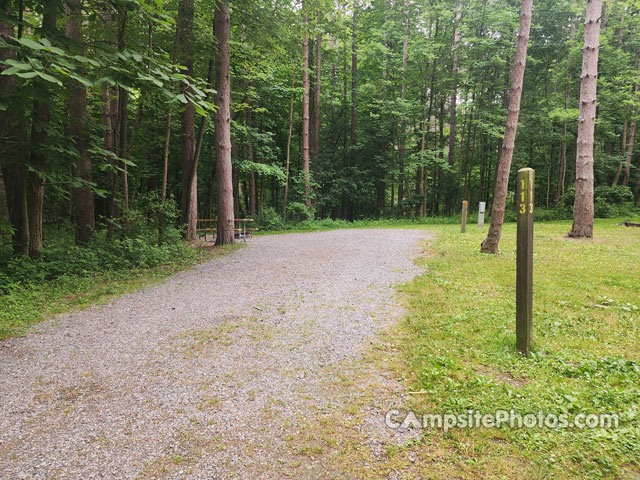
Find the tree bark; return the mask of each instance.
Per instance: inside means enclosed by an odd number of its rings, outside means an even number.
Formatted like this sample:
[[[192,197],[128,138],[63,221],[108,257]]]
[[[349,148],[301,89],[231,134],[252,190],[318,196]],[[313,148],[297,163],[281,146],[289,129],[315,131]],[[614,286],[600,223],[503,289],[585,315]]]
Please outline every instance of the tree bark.
[[[256,213],[257,193],[256,179],[255,172],[251,169],[249,176],[249,214],[250,218],[254,217]],[[252,126],[252,111],[249,105],[245,112],[246,126],[249,131]],[[251,139],[248,139],[247,144],[247,150],[248,160],[252,165],[254,160],[253,155],[253,148]],[[248,104],[249,98],[244,101]]]
[[[314,118],[313,127],[314,125],[313,146],[311,158],[313,167],[317,169],[317,164],[319,156],[320,146],[321,115],[320,111],[321,97],[321,81],[322,45],[322,36],[319,32],[316,36],[315,48],[316,47],[315,63],[316,71],[315,85]],[[318,27],[320,24],[322,19],[322,15],[319,9],[317,15]]]
[[[181,129],[182,133],[181,154],[182,178],[181,213],[181,222],[185,227],[184,238],[188,240],[195,240],[196,236],[197,210],[197,175],[192,177],[195,155],[195,108],[189,100],[181,114]],[[184,74],[188,76],[193,76],[194,60],[194,34],[193,30],[194,18],[194,0],[180,0],[178,13],[177,40],[177,51],[181,52],[180,63],[185,67]],[[188,93],[189,86],[182,83],[182,94]]]
[[[576,190],[575,195],[573,225],[567,236],[575,238],[591,238],[593,234],[594,208],[594,179],[593,166],[594,162],[593,151],[596,109],[600,23],[601,19],[602,0],[587,0],[581,84],[577,147],[576,170]]]
[[[48,134],[47,129],[51,114],[51,108],[49,100],[50,92],[45,81],[35,80],[35,84],[40,91],[40,95],[34,102],[31,136],[31,149],[30,162],[35,171],[28,171],[26,177],[26,185],[29,226],[29,246],[28,253],[31,258],[40,258],[43,242],[43,219],[44,179],[38,174],[46,169],[47,159],[46,146],[48,142]],[[56,27],[58,2],[54,0],[46,0],[44,5],[42,28],[45,37],[53,37]]]
[[[303,60],[302,82],[303,84],[303,109],[302,113],[303,127],[302,137],[303,143],[303,165],[304,185],[305,205],[309,208],[311,207],[310,192],[309,149],[310,151],[309,138],[309,97],[310,93],[309,70],[309,45],[308,22],[306,14],[303,14],[304,31],[302,52]]]
[[[76,217],[75,238],[77,244],[82,245],[88,243],[93,236],[95,231],[94,199],[92,189],[87,185],[92,182],[91,159],[88,149],[87,110],[87,98],[86,87],[80,82],[76,80],[71,80],[69,101],[68,108],[70,120],[69,125],[69,132],[73,138],[78,155],[74,167],[74,175],[82,180],[86,184],[75,189],[74,196]],[[66,25],[66,36],[76,44],[76,50],[80,56],[84,54],[83,40],[81,31],[82,11],[81,0],[68,0],[68,17]]]
[[[350,175],[354,171],[356,160],[357,129],[358,121],[358,117],[357,113],[358,107],[358,57],[357,53],[358,49],[357,45],[358,13],[358,5],[356,4],[353,11],[352,38],[352,54],[351,71],[352,75],[351,82],[351,117],[350,140],[349,163],[349,171]],[[347,216],[350,221],[354,219],[353,199],[347,197]]]
[[[23,140],[24,116],[19,104],[14,109],[12,104],[13,111],[12,116],[0,111],[0,154],[2,174],[4,180],[9,220],[14,229],[12,241],[14,253],[29,254],[29,232],[28,211],[26,199],[26,172],[23,153],[20,147]],[[9,95],[15,92],[19,87],[15,77],[0,75],[0,91]],[[6,43],[11,43],[10,37],[16,35],[14,26],[0,19],[0,35]],[[0,50],[0,59],[16,59],[16,54],[13,49]],[[9,4],[6,9],[0,10],[2,14],[11,15]],[[0,65],[0,72],[8,69],[10,65]]]
[[[514,148],[519,113],[529,36],[530,31],[533,0],[523,0],[521,8],[519,33],[511,76],[511,85],[505,133],[500,152],[500,156],[495,179],[493,202],[491,212],[491,222],[487,238],[482,242],[481,252],[495,254],[499,253],[499,245],[504,215],[509,177]]]
[[[398,216],[402,218],[403,212],[404,189],[405,177],[405,152],[407,127],[406,116],[403,114],[400,124],[400,135],[398,149],[398,159],[399,173],[397,197],[397,204]],[[408,56],[408,33],[409,29],[408,8],[406,1],[405,1],[403,14],[404,18],[403,48],[402,63],[401,96],[403,104],[406,99],[406,89],[407,91],[406,75]]]
[[[285,179],[283,203],[283,218],[286,222],[286,217],[288,197],[289,184],[290,168],[290,151],[292,134],[293,124],[293,117],[294,95],[293,91],[295,84],[295,68],[292,75],[292,79],[291,88],[292,92],[290,101],[289,118],[289,127],[287,141],[286,157],[285,174]]]
[[[459,67],[458,66],[458,51],[460,38],[459,29],[459,25],[462,14],[462,4],[459,2],[457,6],[455,18],[455,25],[453,40],[453,58],[452,69],[453,85],[450,100],[450,129],[449,142],[448,163],[450,167],[453,167],[455,160],[456,134],[457,108],[457,80]]]
[[[215,119],[216,165],[216,172],[218,195],[216,245],[222,245],[234,242],[234,210],[233,187],[231,155],[230,108],[231,95],[230,68],[230,14],[228,0],[218,0],[215,15],[215,33],[218,44],[218,49],[216,57],[216,93],[215,104],[217,108]]]

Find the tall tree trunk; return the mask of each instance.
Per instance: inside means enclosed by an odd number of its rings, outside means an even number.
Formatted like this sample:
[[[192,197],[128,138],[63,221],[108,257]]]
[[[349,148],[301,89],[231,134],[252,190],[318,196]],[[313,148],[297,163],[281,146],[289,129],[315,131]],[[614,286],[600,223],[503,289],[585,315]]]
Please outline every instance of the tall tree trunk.
[[[404,112],[400,124],[400,133],[398,153],[399,175],[397,198],[397,204],[398,216],[402,218],[403,212],[404,188],[405,178],[405,156],[406,136],[407,124]],[[408,56],[408,33],[409,29],[408,8],[406,1],[405,1],[403,14],[404,18],[403,48],[402,65],[401,96],[403,104],[406,99],[406,89],[407,91],[406,75]]]
[[[190,208],[192,220],[197,223],[197,209],[198,205],[197,198],[197,174],[199,159],[204,139],[207,117],[203,115],[200,118],[200,122],[198,128],[197,135],[195,139],[195,147],[190,169],[188,173],[190,179],[186,183],[188,189],[188,193],[185,197],[193,200]],[[207,88],[209,91],[212,87],[212,80],[214,64],[214,59],[210,58],[208,69],[207,84]],[[194,194],[193,189],[196,189],[195,198],[195,202],[193,201]],[[206,98],[208,101],[208,92]]]
[[[217,108],[215,119],[216,162],[216,171],[218,195],[217,216],[217,228],[216,245],[222,245],[234,242],[234,208],[231,154],[230,109],[231,93],[230,70],[230,13],[228,0],[218,0],[215,12],[215,33],[218,44],[218,51],[216,57],[216,93],[215,104]]]
[[[256,215],[257,192],[256,179],[255,173],[252,168],[249,174],[249,217],[252,218]],[[245,112],[245,119],[247,130],[252,129],[252,113],[251,108],[249,105]],[[250,138],[247,143],[247,150],[248,160],[252,165],[254,160],[253,153],[253,146]],[[245,99],[245,103],[249,104],[250,99]]]
[[[377,190],[377,213],[379,217],[382,217],[384,213],[386,192],[386,185],[384,181],[385,173],[387,168],[388,156],[387,148],[388,146],[388,139],[386,135],[383,135],[381,143],[381,150],[383,165],[379,168]],[[387,84],[388,54],[387,35],[385,30],[383,33],[383,49],[382,72],[382,84],[383,112],[381,112],[381,123],[386,125],[387,116],[384,110],[386,109],[387,93]]]
[[[560,158],[560,166],[558,174],[558,187],[556,195],[556,199],[563,197],[565,193],[567,161],[567,121],[563,122]],[[571,81],[571,72],[569,68],[567,68],[564,92],[564,109],[568,110],[569,90],[569,85]],[[570,25],[569,42],[571,45],[575,36],[576,28],[576,22],[573,18]],[[577,0],[572,0],[572,11],[575,6]],[[567,56],[567,64],[569,61],[569,56]]]
[[[197,175],[191,178],[194,165],[195,153],[195,109],[192,103],[188,102],[181,114],[181,120],[182,142],[181,146],[182,184],[181,207],[181,222],[186,228],[184,235],[185,239],[195,240],[196,236],[197,210]],[[194,60],[194,34],[193,30],[194,18],[194,0],[180,0],[178,13],[177,30],[177,51],[181,52],[180,62],[185,68],[184,75],[193,76]],[[182,84],[182,94],[187,93],[189,86]]]
[[[455,20],[456,27],[455,25],[453,40],[453,58],[452,69],[453,85],[450,100],[450,127],[449,142],[448,163],[450,167],[453,167],[455,160],[456,134],[457,92],[458,60],[458,51],[460,38],[459,29],[459,25],[462,14],[462,5],[460,1],[457,6]]]
[[[358,107],[358,57],[357,53],[358,49],[357,43],[358,25],[358,5],[356,4],[353,11],[352,40],[352,54],[351,71],[352,75],[351,82],[351,118],[350,141],[350,174],[354,171],[356,160],[357,128],[358,122],[358,117],[357,113]],[[347,201],[348,205],[348,220],[354,220],[354,208],[353,201],[350,197]]]
[[[314,111],[314,120],[313,124],[314,128],[313,143],[312,156],[312,167],[314,164],[316,169],[319,156],[320,146],[320,141],[321,119],[320,115],[321,93],[321,79],[322,47],[322,34],[318,33],[316,36],[315,48],[316,47],[315,61],[316,73],[314,94],[315,92]],[[317,15],[318,29],[322,19],[322,15],[319,9]]]
[[[511,76],[511,85],[506,126],[504,138],[500,152],[500,156],[495,179],[493,202],[491,212],[491,223],[487,237],[482,243],[480,252],[498,254],[505,208],[509,177],[514,148],[517,125],[520,108],[523,81],[526,63],[526,58],[531,22],[533,0],[523,0],[521,8],[519,33]]]
[[[118,144],[118,149],[117,154],[122,159],[127,159],[128,131],[128,91],[121,85],[118,89]],[[128,233],[129,221],[129,216],[128,212],[129,208],[128,200],[129,196],[128,179],[128,168],[127,164],[121,161],[122,191],[121,199],[125,214],[124,221],[124,230]],[[121,52],[125,50],[125,37],[128,18],[127,10],[123,6],[122,18],[118,36],[118,50]]]
[[[591,238],[593,234],[594,208],[594,179],[593,166],[594,162],[593,151],[596,110],[596,102],[600,27],[602,4],[602,0],[587,0],[581,84],[578,131],[576,167],[576,190],[575,194],[573,226],[567,236],[577,238]]]
[[[453,209],[459,186],[459,182],[455,182],[453,168],[455,163],[456,155],[457,115],[457,99],[458,73],[459,69],[458,62],[458,53],[460,38],[459,30],[462,13],[462,4],[458,1],[455,17],[455,27],[453,35],[453,47],[452,74],[453,84],[450,99],[450,109],[449,122],[450,126],[449,137],[448,163],[450,170],[447,175],[447,184],[445,197],[446,201],[445,207],[448,215],[451,215]],[[463,135],[464,133],[464,124],[463,126]]]
[[[28,171],[26,181],[29,228],[29,248],[28,253],[31,258],[38,258],[41,254],[43,239],[43,216],[44,180],[39,173],[45,170],[47,162],[46,146],[48,142],[48,126],[51,114],[50,93],[45,81],[36,80],[35,84],[40,92],[39,96],[34,102],[31,137],[31,149],[30,162],[35,171]],[[42,24],[44,36],[51,38],[55,32],[56,28],[58,2],[54,0],[48,0],[44,2],[44,10]]]
[[[633,119],[629,131],[629,138],[626,152],[622,152],[625,156],[625,164],[623,180],[623,185],[628,186],[630,180],[631,168],[634,146],[638,112],[636,107],[633,113]],[[634,93],[636,102],[637,101],[640,93],[640,84],[636,82]],[[617,183],[616,181],[619,176],[620,171],[619,169],[615,180],[613,186]],[[640,63],[639,61],[638,66],[640,72]],[[625,127],[626,125],[626,119],[625,121]]]
[[[630,179],[631,168],[636,132],[636,127],[637,123],[636,119],[637,115],[637,111],[636,113],[630,127],[629,134],[629,138],[626,155],[625,166],[623,180],[623,185],[628,187]]]
[[[309,68],[309,47],[308,20],[306,14],[303,14],[304,31],[302,52],[303,60],[302,82],[303,84],[303,110],[302,114],[303,126],[302,138],[303,142],[303,165],[304,185],[305,205],[309,208],[311,207],[310,192],[309,148],[310,150],[309,139],[309,97],[310,93]]]
[[[21,144],[23,140],[24,114],[20,105],[16,105],[11,116],[4,112],[0,112],[0,156],[2,173],[5,185],[6,199],[10,222],[14,230],[13,237],[13,249],[15,253],[29,254],[29,227],[27,201],[25,160]],[[0,90],[8,96],[19,88],[16,77],[0,75]],[[15,28],[10,24],[4,22],[0,17],[0,36],[5,42],[10,43],[10,37],[15,36]],[[0,53],[0,60],[16,59],[16,52],[11,49],[2,49]],[[8,4],[6,9],[0,9],[0,13],[8,16],[12,13]],[[8,65],[0,65],[0,72],[11,67]],[[18,98],[17,94],[14,98]]]
[[[80,82],[76,80],[71,80],[68,109],[70,118],[69,131],[73,138],[78,155],[74,168],[74,175],[87,184],[75,189],[74,195],[76,216],[75,239],[77,244],[84,245],[93,237],[95,229],[94,202],[93,193],[88,184],[92,182],[91,159],[88,149],[87,110],[87,100],[86,87]],[[84,54],[83,40],[81,30],[82,14],[81,0],[68,0],[68,17],[66,25],[66,36],[76,44],[76,50],[80,56]]]
[[[292,134],[293,124],[293,117],[294,95],[293,90],[295,86],[295,67],[292,76],[291,90],[292,90],[290,102],[289,117],[289,127],[287,141],[286,156],[285,175],[285,179],[283,203],[283,218],[286,222],[287,205],[288,199],[289,182],[290,172],[290,151]]]
[[[612,183],[612,187],[618,186],[617,185],[620,177],[625,164],[627,147],[627,140],[628,120],[628,116],[630,112],[630,107],[631,106],[627,105],[623,127],[623,131],[622,135],[621,144],[622,158],[620,162]]]
[[[104,149],[117,155],[117,149],[116,147],[118,134],[117,130],[118,106],[118,88],[112,90],[108,85],[103,92],[102,120],[104,127]],[[108,171],[108,181],[111,188],[107,200],[107,216],[111,219],[116,219],[119,215],[119,209],[117,203],[115,187],[118,185],[118,173],[116,169],[118,163],[116,159],[110,160],[113,168]],[[107,230],[107,239],[111,238],[114,226],[113,222],[109,222]]]

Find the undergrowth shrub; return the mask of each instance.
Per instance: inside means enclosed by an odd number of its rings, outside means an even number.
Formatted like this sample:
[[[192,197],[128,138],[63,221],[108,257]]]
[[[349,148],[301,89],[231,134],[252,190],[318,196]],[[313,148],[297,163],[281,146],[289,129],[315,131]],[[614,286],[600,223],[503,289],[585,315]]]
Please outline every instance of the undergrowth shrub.
[[[52,236],[54,240],[45,242],[41,258],[35,260],[22,255],[9,258],[0,264],[0,293],[7,293],[14,289],[46,282],[67,275],[83,277],[110,272],[141,269],[172,263],[184,263],[194,258],[198,252],[181,240],[181,231],[173,225],[180,214],[174,199],[168,199],[163,206],[160,202],[159,195],[152,193],[140,197],[135,209],[130,210],[125,214],[128,221],[128,230],[124,228],[125,222],[119,221],[115,230],[115,237],[107,241],[105,232],[98,232],[95,238],[86,246],[79,246],[68,243],[72,240],[72,232],[66,236],[66,243],[60,241],[59,232]],[[160,236],[157,227],[159,218],[163,218],[165,225]]]

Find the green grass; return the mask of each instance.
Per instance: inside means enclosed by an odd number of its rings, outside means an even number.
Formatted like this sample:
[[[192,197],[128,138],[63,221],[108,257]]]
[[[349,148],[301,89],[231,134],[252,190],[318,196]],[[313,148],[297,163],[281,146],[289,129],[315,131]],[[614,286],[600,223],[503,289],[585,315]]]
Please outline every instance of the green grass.
[[[113,271],[91,276],[63,275],[53,280],[38,284],[27,285],[12,289],[9,293],[0,296],[0,338],[21,335],[25,333],[29,327],[43,320],[64,312],[80,310],[105,302],[110,299],[154,284],[176,273],[194,265],[231,252],[245,245],[239,243],[222,247],[194,248],[191,254],[185,254],[176,258],[170,263],[151,268]]]
[[[455,226],[428,227],[439,234],[429,248],[429,256],[420,260],[429,270],[404,288],[409,309],[403,342],[406,351],[411,388],[419,392],[408,405],[420,413],[461,413],[471,409],[487,413],[502,409],[524,413],[619,413],[620,427],[614,430],[492,429],[453,430],[446,434],[432,430],[426,431],[417,449],[418,455],[432,460],[424,467],[430,478],[512,478],[529,479],[640,478],[640,258],[640,229],[617,227],[618,220],[597,220],[594,241],[578,241],[562,238],[570,228],[570,222],[536,223],[534,246],[534,354],[526,359],[515,352],[515,224],[505,224],[499,256],[479,254],[479,245],[487,233],[470,224],[465,235]]]

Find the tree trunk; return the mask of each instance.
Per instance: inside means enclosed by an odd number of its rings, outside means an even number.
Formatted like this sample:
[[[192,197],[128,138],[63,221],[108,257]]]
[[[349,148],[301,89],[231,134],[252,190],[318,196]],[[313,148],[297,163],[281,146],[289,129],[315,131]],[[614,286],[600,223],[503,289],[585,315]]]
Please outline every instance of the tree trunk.
[[[398,158],[399,170],[397,206],[399,218],[403,216],[403,207],[404,193],[405,173],[404,169],[405,163],[405,154],[407,122],[405,114],[403,113],[400,126],[400,133],[398,153]],[[408,56],[408,39],[409,23],[407,7],[407,3],[405,1],[404,10],[404,26],[403,45],[402,68],[401,93],[401,97],[403,104],[406,99],[406,89],[407,91],[406,75]]]
[[[290,170],[290,151],[292,134],[293,124],[293,117],[294,95],[293,90],[295,86],[295,68],[292,75],[292,81],[291,88],[292,92],[290,101],[289,118],[289,127],[287,141],[286,158],[285,175],[285,179],[283,203],[283,218],[286,222],[286,217],[288,197],[289,182]]]
[[[34,102],[31,137],[31,149],[30,162],[35,171],[28,171],[26,177],[26,190],[29,226],[29,244],[28,255],[33,258],[38,258],[41,254],[43,239],[43,218],[44,180],[38,173],[45,170],[47,162],[46,146],[48,142],[48,133],[47,128],[50,120],[51,110],[49,99],[50,93],[45,81],[35,80],[35,84],[40,92],[39,96]],[[44,4],[44,11],[42,23],[42,28],[46,37],[53,38],[56,29],[57,11],[57,0],[46,0]]]
[[[188,240],[196,240],[197,208],[197,174],[192,177],[195,155],[195,109],[192,103],[188,102],[181,114],[181,123],[182,139],[181,150],[182,182],[181,209],[181,222],[185,227],[184,238]],[[177,51],[181,52],[180,63],[186,68],[182,73],[188,76],[193,76],[194,60],[194,34],[193,30],[194,18],[194,0],[180,0],[177,25]],[[182,83],[182,94],[188,93],[188,86]]]
[[[320,141],[321,119],[320,115],[321,93],[321,73],[322,51],[322,37],[321,33],[317,33],[315,45],[316,49],[315,61],[316,71],[315,85],[314,118],[313,127],[314,125],[313,146],[311,158],[313,167],[317,169],[320,147]],[[322,19],[322,15],[320,10],[318,10],[317,18],[318,22],[318,29]]]
[[[598,66],[600,24],[601,18],[602,0],[587,0],[581,84],[576,163],[576,186],[573,225],[567,236],[575,238],[591,238],[593,234],[594,208],[594,179],[593,166],[594,162],[593,151],[596,110],[596,101]]]
[[[0,154],[2,174],[4,180],[9,220],[14,230],[12,237],[14,253],[29,254],[29,232],[28,211],[26,199],[26,173],[23,150],[20,146],[23,139],[24,115],[18,104],[13,109],[11,117],[4,112],[0,112]],[[0,90],[8,96],[19,88],[16,77],[0,75]],[[10,37],[15,36],[15,29],[11,24],[5,23],[0,17],[0,36],[7,43],[11,42]],[[16,59],[16,52],[10,48],[0,51],[0,60]],[[0,9],[0,13],[8,15],[12,14],[7,5],[7,9]],[[10,65],[0,65],[0,72],[8,69]]]
[[[627,146],[627,138],[628,120],[628,116],[630,112],[630,107],[631,106],[627,105],[623,127],[623,130],[621,142],[622,159],[620,162],[612,183],[612,187],[618,186],[617,185],[620,177],[625,163]]]
[[[222,245],[234,242],[234,209],[231,152],[230,111],[231,90],[230,73],[230,14],[228,0],[218,0],[215,12],[215,33],[218,44],[218,50],[216,58],[216,93],[215,104],[217,108],[215,119],[216,162],[216,171],[218,195],[217,216],[217,228],[216,245]]]
[[[251,170],[249,174],[249,217],[252,218],[256,215],[257,190],[255,171]],[[245,120],[248,132],[252,126],[252,113],[251,108],[249,105],[245,111]],[[254,160],[253,155],[253,148],[251,139],[249,138],[247,142],[247,150],[248,160],[252,165]],[[244,100],[248,106],[250,101],[248,98]]]
[[[77,244],[84,245],[93,237],[95,229],[94,202],[93,193],[88,184],[92,183],[91,158],[88,151],[87,108],[87,100],[86,87],[80,82],[76,80],[71,80],[69,101],[68,108],[70,120],[69,127],[69,132],[73,138],[78,155],[74,168],[74,175],[87,184],[75,189],[74,196],[76,216],[75,239]],[[66,36],[75,43],[78,54],[84,55],[83,41],[81,31],[82,14],[81,0],[68,0],[68,17],[66,25]]]
[[[353,15],[351,73],[352,73],[351,84],[351,117],[349,161],[350,165],[350,175],[354,171],[356,160],[357,128],[358,122],[358,117],[357,113],[358,107],[358,71],[357,40],[358,18],[358,5],[354,5]],[[354,208],[352,198],[347,198],[347,218],[352,221],[354,218]]]
[[[506,201],[509,177],[515,141],[526,61],[526,57],[531,23],[532,5],[534,0],[523,0],[521,8],[519,33],[511,76],[511,84],[506,127],[495,178],[493,201],[491,212],[491,223],[487,237],[482,243],[480,252],[498,254]]]
[[[303,110],[302,114],[303,126],[302,138],[303,142],[303,165],[304,185],[305,205],[309,208],[311,207],[310,194],[309,147],[309,92],[310,88],[309,75],[309,45],[308,22],[307,16],[303,14],[304,31],[303,42],[303,69],[302,73],[303,93]]]
[[[457,79],[459,67],[458,66],[458,51],[460,38],[459,29],[459,25],[462,14],[462,5],[459,1],[456,11],[454,35],[453,40],[453,58],[452,69],[453,85],[450,100],[450,127],[449,142],[448,163],[450,167],[453,167],[455,160],[456,134],[457,108]]]
[[[637,113],[636,113],[630,127],[629,134],[629,138],[626,155],[625,166],[623,180],[623,185],[627,186],[629,185],[631,170],[631,165],[633,154],[637,123],[636,119]]]

